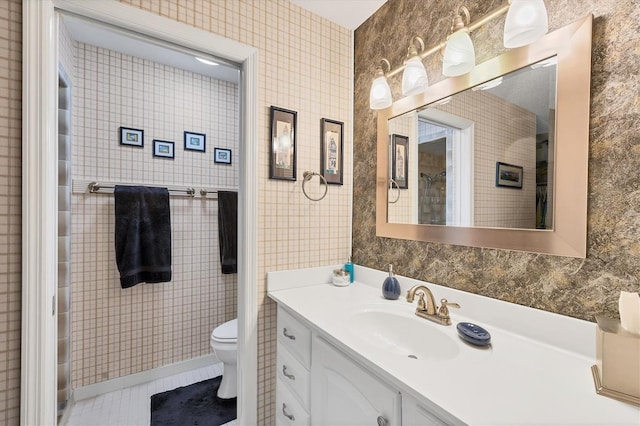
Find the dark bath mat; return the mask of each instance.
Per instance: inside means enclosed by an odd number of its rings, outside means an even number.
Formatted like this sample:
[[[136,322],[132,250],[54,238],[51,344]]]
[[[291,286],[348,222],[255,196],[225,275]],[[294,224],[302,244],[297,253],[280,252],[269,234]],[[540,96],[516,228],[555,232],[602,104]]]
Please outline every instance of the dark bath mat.
[[[223,376],[219,376],[214,378],[157,394],[151,396],[151,426],[187,425],[218,426],[236,419],[237,415],[236,406],[237,398],[225,400],[215,396]]]

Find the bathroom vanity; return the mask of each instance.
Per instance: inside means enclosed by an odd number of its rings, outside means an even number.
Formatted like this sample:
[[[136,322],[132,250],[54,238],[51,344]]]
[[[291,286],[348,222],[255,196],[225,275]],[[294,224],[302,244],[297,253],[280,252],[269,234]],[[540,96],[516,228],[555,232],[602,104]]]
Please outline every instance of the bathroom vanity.
[[[375,425],[526,424],[636,425],[640,424],[640,408],[595,394],[590,368],[595,362],[595,324],[399,276],[404,296],[409,288],[419,284],[426,285],[438,301],[443,298],[461,305],[461,309],[451,309],[452,326],[444,326],[415,316],[416,304],[409,304],[404,297],[394,301],[382,299],[380,287],[386,273],[356,266],[356,282],[346,287],[330,285],[333,266],[268,273],[268,296],[278,303],[277,351],[276,423],[283,425]],[[457,335],[456,324],[462,321],[472,322],[489,330],[492,337],[490,347],[477,347],[462,341]]]

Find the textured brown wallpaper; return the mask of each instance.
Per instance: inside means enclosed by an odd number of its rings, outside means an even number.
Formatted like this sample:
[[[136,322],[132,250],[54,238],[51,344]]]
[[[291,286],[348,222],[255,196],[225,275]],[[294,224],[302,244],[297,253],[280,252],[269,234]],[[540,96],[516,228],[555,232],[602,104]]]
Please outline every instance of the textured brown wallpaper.
[[[551,32],[590,13],[594,14],[592,65],[589,170],[588,251],[586,260],[493,249],[483,249],[375,237],[376,145],[376,112],[369,109],[368,96],[376,65],[381,57],[389,59],[394,67],[402,63],[411,38],[419,34],[429,48],[447,37],[451,23],[453,3],[448,0],[390,0],[355,32],[353,261],[362,265],[382,270],[387,263],[393,263],[395,271],[399,274],[503,300],[592,321],[594,314],[603,312],[612,318],[618,315],[617,303],[619,291],[640,291],[640,83],[637,70],[640,65],[640,13],[636,0],[585,0],[577,2],[568,0],[546,0]],[[472,34],[478,64],[503,52],[502,41],[504,16],[489,23]],[[470,9],[472,22],[506,1],[468,0],[463,3]],[[430,83],[442,80],[440,56],[436,54],[424,60]],[[401,74],[388,79],[395,99],[400,99]]]

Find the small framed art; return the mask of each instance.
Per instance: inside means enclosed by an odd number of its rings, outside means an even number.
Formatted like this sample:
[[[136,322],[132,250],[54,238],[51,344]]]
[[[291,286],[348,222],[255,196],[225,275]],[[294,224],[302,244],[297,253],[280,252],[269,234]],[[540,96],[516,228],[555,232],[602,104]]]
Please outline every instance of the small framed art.
[[[156,157],[168,158],[173,159],[174,157],[174,142],[158,140],[153,140],[153,156]]]
[[[123,145],[133,146],[142,148],[144,144],[144,134],[143,130],[123,127],[119,127],[120,139],[120,144]]]
[[[392,134],[392,178],[396,183],[399,189],[408,189],[408,145],[409,137],[397,134]]]
[[[214,148],[214,162],[216,163],[227,164],[231,164],[232,162],[232,152],[230,149]]]
[[[343,185],[343,124],[344,123],[324,118],[321,121],[321,171],[328,184]]]
[[[291,180],[296,181],[296,146],[297,124],[297,112],[273,106],[270,106],[270,152],[269,179]]]
[[[496,187],[508,187],[518,189],[522,189],[523,183],[523,167],[504,163],[500,162],[496,162]]]
[[[199,133],[184,131],[184,149],[186,150],[204,152],[206,151],[206,135]]]

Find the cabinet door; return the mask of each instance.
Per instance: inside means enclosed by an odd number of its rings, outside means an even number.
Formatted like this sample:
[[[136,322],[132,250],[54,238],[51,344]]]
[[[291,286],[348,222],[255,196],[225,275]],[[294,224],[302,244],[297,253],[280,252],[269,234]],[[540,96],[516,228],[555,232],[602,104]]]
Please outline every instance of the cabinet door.
[[[353,361],[322,339],[315,336],[312,345],[311,391],[311,425],[354,426],[361,425],[374,426],[378,425],[399,426],[401,417],[400,394],[381,381],[370,373],[360,367]]]
[[[402,400],[402,422],[403,426],[442,426],[464,424],[457,419],[440,413],[438,416],[433,409],[429,409],[424,405],[407,395],[403,395]]]

